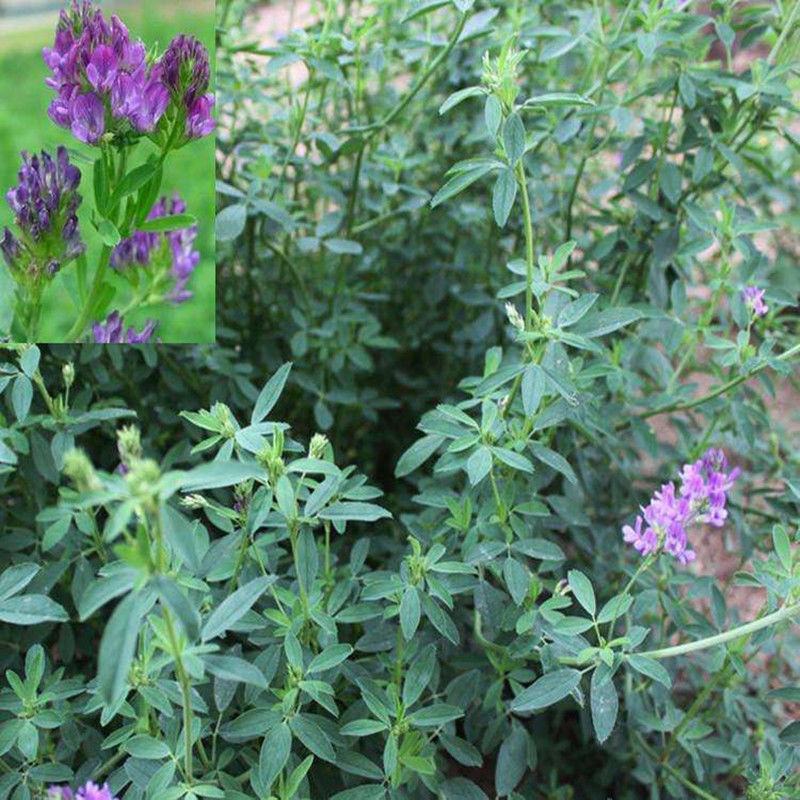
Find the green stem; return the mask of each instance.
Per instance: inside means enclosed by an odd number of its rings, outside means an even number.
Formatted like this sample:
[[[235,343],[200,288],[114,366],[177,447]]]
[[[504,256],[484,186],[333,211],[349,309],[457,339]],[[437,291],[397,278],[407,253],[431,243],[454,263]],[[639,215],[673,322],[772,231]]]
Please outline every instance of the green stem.
[[[719,634],[695,641],[660,649],[642,652],[634,654],[654,659],[662,659],[686,654],[711,647],[749,635],[769,626],[777,624],[800,613],[800,602],[784,606],[784,607],[768,615]]]
[[[654,563],[657,557],[657,553],[650,553],[641,563],[622,591],[619,595],[624,596],[628,594],[635,583],[642,574]],[[618,614],[619,606],[618,606],[607,630],[607,639],[610,640],[613,636],[614,627],[618,618]]]
[[[573,207],[581,180],[587,163],[591,155],[594,136],[599,114],[594,114],[585,139],[580,161],[574,179],[572,183],[565,213],[565,241],[570,241],[573,225]],[[613,39],[608,46],[608,51],[604,63],[597,101],[598,106],[602,105],[605,93],[609,82],[612,56],[612,50],[611,45],[615,43],[622,31],[636,0],[629,1],[622,14]]]
[[[770,362],[763,362],[749,371],[732,379],[721,385],[707,394],[689,401],[680,401],[655,408],[639,414],[639,418],[645,419],[654,416],[675,411],[690,410],[711,400],[723,394],[754,376],[770,366]],[[789,360],[800,351],[800,342],[776,357],[777,361]],[[626,421],[622,427],[630,423]]]
[[[176,676],[178,680],[182,694],[184,737],[184,776],[187,783],[191,784],[193,779],[192,727],[191,685],[181,657],[181,653],[170,611],[166,606],[162,606],[162,612],[175,665]]]
[[[66,341],[77,341],[83,333],[90,320],[93,309],[100,295],[108,269],[112,248],[104,244],[100,257],[97,269],[95,273],[89,295],[84,305],[78,318],[66,336]]]
[[[522,199],[526,248],[526,282],[525,305],[525,328],[528,332],[532,329],[533,315],[533,298],[532,287],[534,263],[534,248],[532,220],[526,176],[522,159],[517,162],[516,171],[517,180]]]
[[[659,762],[664,769],[668,772],[685,787],[694,793],[703,800],[718,800],[718,797],[707,792],[687,778],[670,764],[666,762]],[[643,749],[653,760],[658,761],[657,753],[650,747],[639,733],[634,733]]]
[[[774,64],[779,52],[785,42],[788,35],[793,31],[796,18],[800,9],[800,0],[795,0],[794,4],[788,18],[782,28],[778,38],[772,48],[767,58],[767,63]]]

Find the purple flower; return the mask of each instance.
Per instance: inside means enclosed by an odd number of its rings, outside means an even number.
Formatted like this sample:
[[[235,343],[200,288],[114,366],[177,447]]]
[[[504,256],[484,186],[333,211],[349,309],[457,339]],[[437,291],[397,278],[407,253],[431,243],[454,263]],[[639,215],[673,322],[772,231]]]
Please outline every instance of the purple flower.
[[[86,75],[93,88],[99,92],[108,92],[114,84],[118,73],[118,61],[114,51],[109,45],[101,45],[93,51],[86,69]]]
[[[87,0],[72,0],[71,6],[61,12],[53,47],[43,49],[43,59],[52,72],[45,82],[57,93],[47,112],[56,124],[71,130],[78,139],[90,144],[96,144],[106,131],[116,134],[143,133],[152,132],[166,109],[169,100],[168,91],[161,83],[156,68],[148,66],[145,46],[139,41],[132,41],[125,25],[114,15],[108,22],[100,10]]]
[[[148,321],[142,331],[138,333],[133,327],[123,330],[123,320],[118,312],[114,311],[109,315],[104,323],[95,323],[92,327],[92,334],[94,343],[120,343],[137,344],[149,342],[155,329],[155,321]]]
[[[721,528],[727,517],[727,494],[741,471],[737,468],[728,471],[727,459],[722,451],[712,448],[707,451],[702,458],[691,464],[684,465],[680,473],[681,485],[677,493],[673,482],[662,485],[661,489],[655,492],[648,505],[642,508],[633,525],[624,525],[622,531],[624,541],[633,545],[635,549],[645,556],[662,549],[673,556],[682,564],[690,563],[697,555],[689,546],[687,528],[694,524],[710,524]]]
[[[107,783],[100,786],[90,781],[89,781],[75,792],[69,787],[50,786],[48,793],[51,800],[118,800],[113,795]]]
[[[91,93],[77,96],[71,104],[71,131],[80,141],[90,144],[97,144],[105,131],[105,109],[103,103],[97,95]]]
[[[180,35],[173,38],[161,60],[162,80],[171,92],[182,97],[186,107],[190,107],[195,101],[208,90],[210,75],[209,59],[207,50],[194,36]]]
[[[59,146],[55,158],[43,150],[40,155],[22,154],[23,163],[18,174],[19,183],[5,194],[19,230],[19,238],[6,228],[0,241],[0,246],[5,260],[12,272],[37,280],[42,276],[55,274],[61,266],[77,257],[85,248],[80,236],[77,213],[81,198],[77,191],[82,174],[69,160],[66,148]]]
[[[188,110],[186,123],[187,127],[186,134],[191,139],[197,139],[205,137],[214,131],[215,127],[215,121],[212,115],[212,110],[215,104],[215,99],[213,95],[208,94],[197,98]]]
[[[768,308],[763,299],[766,290],[751,285],[744,288],[742,292],[742,299],[751,311],[755,317],[764,317],[768,312]]]
[[[136,266],[146,268],[157,273],[162,262],[168,272],[167,279],[172,285],[163,290],[167,299],[176,304],[184,302],[192,297],[192,293],[186,288],[190,278],[199,263],[200,253],[193,248],[198,233],[197,225],[160,234],[140,231],[136,231],[117,245],[111,255],[111,264],[113,268],[121,271]],[[186,203],[176,194],[170,199],[163,197],[156,203],[147,218],[152,219],[186,213]]]
[[[178,125],[184,120],[184,141],[179,141],[175,146],[180,147],[188,141],[209,135],[215,129],[215,123],[211,113],[214,106],[214,96],[208,92],[210,76],[209,58],[207,50],[195,37],[180,35],[172,39],[158,66],[162,82],[169,89]]]

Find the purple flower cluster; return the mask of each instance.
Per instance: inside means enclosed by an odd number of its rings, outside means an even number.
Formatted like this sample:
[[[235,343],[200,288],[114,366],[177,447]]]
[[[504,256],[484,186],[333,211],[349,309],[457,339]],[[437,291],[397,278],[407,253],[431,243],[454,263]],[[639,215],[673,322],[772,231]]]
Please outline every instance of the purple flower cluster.
[[[50,787],[48,793],[50,800],[118,800],[113,795],[107,783],[101,786],[89,781],[75,792],[69,786],[54,786]]]
[[[755,317],[764,317],[768,312],[768,308],[763,299],[766,290],[751,285],[744,288],[742,292],[742,299],[751,311]]]
[[[215,128],[212,116],[213,96],[205,94],[209,81],[208,54],[196,39],[184,36],[175,37],[161,61],[149,65],[145,45],[140,41],[131,39],[128,29],[116,15],[107,20],[91,0],[72,0],[71,6],[61,12],[53,47],[43,49],[43,57],[52,74],[46,83],[58,93],[49,108],[49,114],[55,123],[69,130],[81,141],[96,145],[105,133],[153,134],[162,119],[174,119],[175,114],[168,114],[172,100],[176,113],[185,118],[183,140],[169,143],[175,147],[209,134]]]
[[[631,543],[643,556],[662,550],[672,554],[682,565],[694,560],[696,554],[688,545],[687,528],[694,524],[710,524],[721,528],[727,517],[727,494],[741,471],[737,468],[728,471],[728,462],[722,450],[711,448],[695,463],[684,465],[680,473],[681,485],[677,492],[673,482],[662,485],[661,489],[655,492],[650,502],[635,519],[633,526],[625,525],[622,530],[624,541]]]
[[[168,88],[186,117],[186,136],[190,139],[201,138],[211,133],[215,127],[212,112],[215,100],[214,95],[207,92],[210,79],[209,57],[206,49],[195,37],[180,35],[172,40],[160,63],[163,82]]]
[[[146,343],[150,341],[156,325],[155,321],[148,321],[142,331],[138,333],[133,326],[124,331],[122,319],[118,311],[114,311],[109,315],[104,323],[95,323],[92,327],[92,335],[94,343],[118,343],[137,344]]]
[[[148,267],[157,259],[161,248],[165,248],[170,262],[170,273],[174,283],[167,295],[167,299],[176,304],[184,302],[192,297],[192,293],[186,289],[189,280],[199,262],[200,254],[193,246],[198,232],[197,225],[160,234],[151,232],[137,231],[117,245],[111,255],[111,266],[119,271],[132,266]],[[155,204],[148,217],[152,219],[185,213],[187,209],[185,203],[177,193],[170,199],[163,197]]]
[[[61,12],[53,47],[43,49],[43,58],[52,72],[46,83],[58,93],[49,108],[49,115],[56,124],[71,130],[78,140],[96,145],[107,130],[118,128],[122,122],[139,133],[152,132],[169,105],[169,89],[161,82],[157,68],[148,66],[146,49],[142,41],[132,41],[126,27],[116,15],[109,22],[90,0],[72,0],[71,6]]]
[[[82,174],[69,160],[66,148],[59,146],[55,159],[43,150],[39,156],[23,153],[23,164],[18,174],[19,184],[8,191],[6,197],[20,231],[19,239],[6,227],[0,245],[5,260],[12,272],[21,272],[35,279],[43,275],[52,276],[64,265],[82,253],[85,248],[80,236],[77,213],[81,198],[77,191]]]

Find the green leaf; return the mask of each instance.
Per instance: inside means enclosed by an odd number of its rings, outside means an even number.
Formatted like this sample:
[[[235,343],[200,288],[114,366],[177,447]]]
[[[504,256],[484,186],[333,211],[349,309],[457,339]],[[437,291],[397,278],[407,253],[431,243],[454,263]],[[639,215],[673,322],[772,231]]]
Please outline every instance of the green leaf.
[[[328,738],[320,727],[307,715],[299,714],[289,719],[289,725],[293,733],[311,753],[328,762],[335,763],[336,755]]]
[[[427,435],[412,444],[400,457],[395,468],[395,477],[403,477],[413,472],[433,454],[444,441],[445,437],[440,435]]]
[[[164,576],[157,576],[153,583],[163,603],[176,615],[189,639],[194,641],[199,636],[200,626],[200,614],[173,580]]]
[[[34,345],[27,348],[22,354],[20,358],[20,365],[25,375],[32,379],[38,367],[40,360],[40,349]]]
[[[615,596],[605,603],[601,609],[597,617],[597,622],[602,624],[610,623],[613,619],[617,619],[626,613],[633,603],[633,597],[628,593]]]
[[[418,591],[415,586],[407,586],[403,594],[399,611],[400,623],[404,637],[407,642],[411,640],[418,627],[421,615],[421,608]]]
[[[411,707],[420,697],[433,676],[436,665],[436,646],[431,644],[426,646],[412,662],[406,673],[403,686],[402,697],[403,704],[407,708]]]
[[[412,726],[422,728],[439,727],[463,716],[464,714],[462,710],[455,706],[443,703],[439,703],[419,710],[411,714],[408,719]]]
[[[253,580],[241,587],[223,601],[211,614],[202,629],[202,641],[208,641],[215,638],[229,629],[251,608],[267,588],[275,582],[276,576],[263,576]]]
[[[155,598],[153,594],[145,591],[132,593],[126,597],[117,605],[106,626],[100,643],[98,655],[98,683],[103,700],[108,705],[115,703],[126,687],[130,667],[133,660],[139,632],[142,628],[142,620],[153,604]]]
[[[524,712],[537,711],[553,705],[569,695],[580,684],[581,674],[577,669],[560,669],[543,675],[511,701],[510,708],[512,712]]]
[[[780,525],[774,525],[772,529],[773,546],[781,564],[788,573],[792,568],[792,557],[789,537],[784,527]]]
[[[439,109],[439,113],[441,116],[464,100],[472,97],[486,94],[486,89],[481,86],[472,86],[457,91],[451,94],[442,104]]]
[[[264,789],[268,792],[288,761],[291,750],[292,734],[286,722],[282,722],[272,729],[262,742],[259,756],[258,769],[259,776]]]
[[[291,798],[294,797],[301,783],[311,766],[314,760],[313,756],[308,756],[294,769],[287,780],[284,795]]]
[[[197,218],[188,214],[176,214],[145,220],[138,227],[139,231],[157,233],[174,231],[192,227],[197,224]]]
[[[474,486],[481,482],[490,472],[492,465],[492,451],[487,447],[482,445],[470,456],[466,464],[466,470],[471,485]]]
[[[305,526],[298,535],[296,546],[297,568],[297,575],[298,581],[304,592],[310,593],[319,570],[319,556],[313,532]]]
[[[31,406],[33,394],[33,388],[30,380],[25,374],[19,374],[13,382],[11,394],[12,407],[17,420],[24,421],[27,417]]]
[[[524,125],[520,116],[517,112],[512,112],[506,119],[503,129],[503,141],[506,153],[510,166],[513,168],[522,156],[525,150],[525,130]]]
[[[537,411],[544,395],[546,385],[545,374],[538,365],[532,364],[525,368],[521,383],[521,396],[524,410],[526,417],[529,417]]]
[[[283,390],[292,367],[292,362],[287,362],[282,365],[272,376],[263,387],[255,403],[251,418],[251,424],[255,424],[260,422],[266,418],[277,402]]]
[[[386,724],[381,721],[369,719],[359,719],[350,722],[343,726],[340,730],[341,735],[359,737],[371,735],[383,731],[387,730]]]
[[[133,737],[125,742],[123,746],[124,751],[137,758],[148,759],[146,760],[165,758],[170,755],[169,747],[162,741],[151,736],[142,734]]]
[[[328,238],[323,243],[326,249],[335,254],[346,255],[358,255],[363,252],[363,248],[361,244],[355,241],[341,238]]]
[[[196,492],[201,490],[219,488],[235,485],[252,479],[265,477],[265,470],[256,463],[247,464],[233,460],[229,461],[214,461],[199,465],[181,476],[181,488],[188,492]]]
[[[659,170],[659,185],[661,190],[664,195],[673,205],[677,203],[681,195],[682,179],[680,171],[676,165],[666,160],[661,166]]]
[[[0,601],[0,621],[6,622],[10,624],[28,626],[50,621],[55,622],[66,622],[69,618],[63,607],[45,595],[39,594],[26,595],[13,597]]]
[[[123,198],[137,191],[152,179],[156,173],[158,166],[156,162],[149,162],[136,167],[125,175],[116,188],[111,199],[111,208],[115,208]]]
[[[524,103],[525,108],[540,106],[595,106],[594,101],[582,95],[575,93],[553,92],[533,96],[527,99]]]
[[[535,458],[565,476],[570,483],[577,485],[578,480],[572,468],[565,458],[558,453],[543,445],[537,442],[532,442],[530,448]]]
[[[566,328],[578,322],[592,307],[599,297],[597,293],[589,293],[582,296],[563,307],[558,316],[558,324],[560,328]]]
[[[500,166],[494,163],[482,163],[477,166],[466,171],[458,173],[446,183],[433,197],[430,204],[432,208],[436,207],[461,192],[470,185]]]
[[[574,332],[590,338],[600,337],[626,326],[638,320],[643,316],[641,312],[632,308],[619,307],[607,309],[584,318],[576,327]]]
[[[800,720],[791,722],[781,730],[779,736],[780,740],[790,745],[800,746]]]
[[[319,512],[318,516],[323,519],[334,521],[346,521],[350,520],[371,522],[383,518],[389,518],[392,516],[390,512],[375,504],[362,502],[339,502],[328,507]]]
[[[337,666],[343,662],[350,656],[353,651],[353,647],[348,644],[341,643],[328,646],[321,652],[312,659],[306,670],[306,674],[312,674],[318,672],[324,672]]]
[[[111,221],[107,219],[102,219],[97,226],[97,230],[104,245],[108,247],[115,247],[121,240],[121,235],[115,224]]]
[[[578,570],[570,570],[568,573],[568,583],[574,595],[582,607],[593,617],[596,610],[596,601],[594,591],[591,582],[583,573]]]
[[[362,784],[362,785],[341,791],[332,796],[330,800],[385,800],[386,796],[386,790],[382,784]]]
[[[30,583],[39,571],[39,565],[32,563],[21,563],[9,567],[0,574],[0,601],[5,600],[21,591]]]
[[[268,683],[263,673],[252,663],[238,656],[208,654],[203,656],[203,661],[208,671],[226,681],[249,684],[262,689],[268,689]]]
[[[489,800],[486,794],[473,782],[465,778],[453,778],[446,781],[440,785],[439,790],[443,800]]]
[[[247,219],[247,206],[243,203],[238,203],[224,208],[217,215],[215,223],[215,234],[217,241],[230,241],[240,236],[244,229]]]
[[[597,739],[602,744],[610,735],[613,730],[617,717],[619,705],[619,700],[608,666],[601,663],[593,672],[590,687],[590,703],[593,725]]]
[[[500,172],[494,184],[492,198],[493,210],[496,223],[500,228],[504,227],[507,221],[515,200],[517,191],[517,183],[516,178],[513,172],[509,167]]]
[[[668,688],[672,686],[671,677],[667,671],[657,660],[647,657],[635,654],[629,654],[626,658],[628,664],[638,672],[648,677],[661,683]]]
[[[519,724],[513,724],[510,735],[505,738],[500,747],[495,767],[495,791],[499,797],[505,797],[511,794],[519,783],[527,770],[528,736]]]

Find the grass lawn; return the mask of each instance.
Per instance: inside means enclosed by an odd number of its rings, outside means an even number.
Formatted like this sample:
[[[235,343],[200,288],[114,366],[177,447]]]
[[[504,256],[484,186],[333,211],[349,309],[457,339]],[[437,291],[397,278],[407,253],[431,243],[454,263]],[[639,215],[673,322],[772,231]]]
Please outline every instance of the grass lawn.
[[[173,154],[168,160],[161,193],[170,194],[178,190],[199,222],[197,246],[201,253],[201,261],[188,286],[196,294],[191,301],[179,306],[161,306],[130,314],[126,322],[140,327],[148,317],[159,320],[157,336],[165,342],[212,342],[215,337],[215,253],[213,231],[214,207],[214,137],[210,136]],[[41,58],[41,48],[52,43],[53,27],[0,36],[0,91],[4,112],[0,117],[0,197],[15,183],[21,150],[54,149],[60,143],[93,159],[94,149],[77,141],[69,132],[58,127],[49,119],[46,109],[54,93],[43,83],[48,72]],[[140,0],[121,7],[120,15],[134,34],[151,46],[157,42],[160,50],[164,49],[174,34],[185,32],[197,36],[213,52],[213,5],[211,0],[166,6],[158,0]],[[43,341],[57,340],[64,336],[77,314],[74,269],[73,264],[56,278],[47,293],[39,338]],[[95,241],[97,236],[89,221],[92,167],[78,161],[83,172],[82,189],[85,199],[80,220],[84,239]],[[0,331],[9,315],[13,284],[0,258]],[[5,201],[0,203],[0,228],[13,220]],[[114,305],[124,305],[126,281],[113,276],[123,290]],[[137,164],[151,144],[147,142],[139,145],[135,159]],[[98,247],[89,250],[90,272],[94,267]]]

